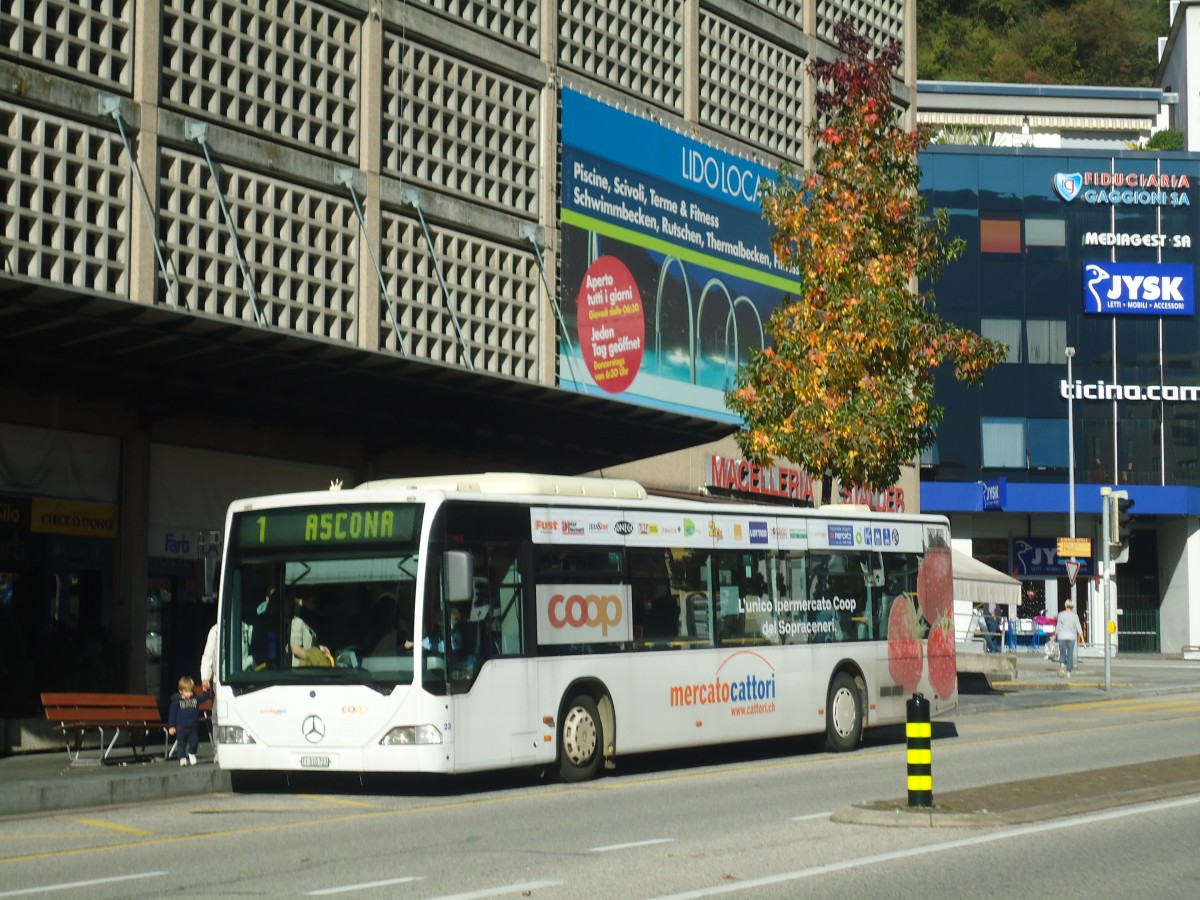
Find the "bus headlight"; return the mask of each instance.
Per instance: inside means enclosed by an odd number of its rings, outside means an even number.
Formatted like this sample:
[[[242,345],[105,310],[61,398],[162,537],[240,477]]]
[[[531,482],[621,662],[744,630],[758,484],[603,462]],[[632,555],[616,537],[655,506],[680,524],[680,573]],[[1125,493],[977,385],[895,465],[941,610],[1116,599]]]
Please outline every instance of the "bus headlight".
[[[442,744],[442,734],[435,726],[426,724],[427,725],[402,726],[391,729],[381,739],[380,744],[385,746],[394,745]]]
[[[252,736],[243,728],[239,726],[218,726],[216,728],[216,735],[217,743],[222,744],[254,744],[256,743]]]

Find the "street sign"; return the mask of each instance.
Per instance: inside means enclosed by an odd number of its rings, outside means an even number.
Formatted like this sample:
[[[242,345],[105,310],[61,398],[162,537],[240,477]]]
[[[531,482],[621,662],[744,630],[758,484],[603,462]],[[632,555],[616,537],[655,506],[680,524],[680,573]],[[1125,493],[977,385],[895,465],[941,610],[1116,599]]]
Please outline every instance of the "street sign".
[[[1066,560],[1065,565],[1070,584],[1074,587],[1080,568],[1080,562],[1073,560]]]
[[[1092,555],[1091,538],[1084,538],[1057,537],[1057,556],[1062,557],[1079,557],[1091,559]]]

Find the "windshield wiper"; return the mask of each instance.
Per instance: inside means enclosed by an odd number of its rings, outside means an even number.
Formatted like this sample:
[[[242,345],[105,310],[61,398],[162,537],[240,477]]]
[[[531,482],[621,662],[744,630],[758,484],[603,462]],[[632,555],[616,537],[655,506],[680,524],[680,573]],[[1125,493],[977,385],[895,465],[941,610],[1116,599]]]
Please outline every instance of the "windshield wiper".
[[[355,684],[360,684],[376,691],[383,695],[391,694],[392,686],[381,683],[372,678],[366,669],[356,668],[332,667],[334,668],[315,668],[308,670],[313,673],[331,673],[336,676],[337,680]]]

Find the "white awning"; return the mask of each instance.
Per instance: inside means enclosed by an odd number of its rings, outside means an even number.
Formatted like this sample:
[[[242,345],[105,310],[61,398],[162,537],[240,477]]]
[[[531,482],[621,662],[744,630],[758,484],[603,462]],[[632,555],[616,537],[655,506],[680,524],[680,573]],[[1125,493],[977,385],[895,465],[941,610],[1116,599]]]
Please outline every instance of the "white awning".
[[[970,602],[972,606],[990,603],[1012,607],[1011,613],[1015,613],[1015,608],[1020,599],[1021,582],[1014,578],[981,562],[958,550],[953,550],[952,562],[953,566],[954,595],[956,600]]]
[[[954,622],[957,642],[970,641],[973,630],[974,610],[989,603],[995,603],[1001,616],[1015,617],[1021,590],[1020,581],[975,559],[966,553],[954,549],[952,558],[954,591]]]

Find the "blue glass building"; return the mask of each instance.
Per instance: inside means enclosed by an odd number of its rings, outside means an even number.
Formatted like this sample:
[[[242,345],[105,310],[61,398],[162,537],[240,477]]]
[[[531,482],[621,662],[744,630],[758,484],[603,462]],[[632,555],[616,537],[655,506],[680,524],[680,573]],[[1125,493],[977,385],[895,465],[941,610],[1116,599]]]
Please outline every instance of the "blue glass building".
[[[1022,616],[1055,611],[1069,591],[1066,566],[1055,554],[1057,538],[1069,535],[1071,463],[1068,419],[1074,422],[1075,535],[1092,538],[1093,559],[1084,561],[1078,588],[1081,609],[1099,641],[1104,618],[1091,576],[1100,557],[1101,486],[1129,490],[1135,517],[1128,561],[1116,568],[1116,622],[1121,650],[1174,652],[1200,641],[1200,324],[1195,314],[1194,271],[1200,237],[1200,154],[933,146],[921,154],[922,188],[931,209],[947,209],[951,234],[966,240],[964,256],[944,268],[935,289],[940,316],[1009,344],[1009,359],[988,374],[982,387],[964,387],[947,370],[939,373],[937,396],[946,413],[936,444],[922,460],[921,510],[950,514],[956,539],[970,540],[972,555],[1023,580]]]

